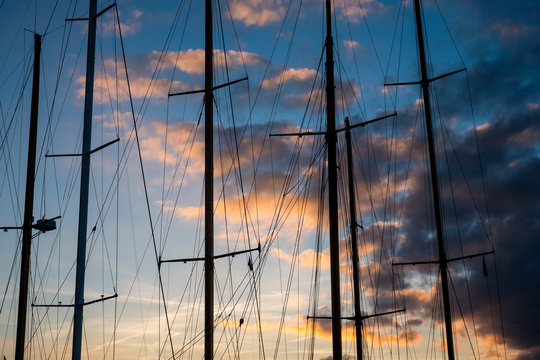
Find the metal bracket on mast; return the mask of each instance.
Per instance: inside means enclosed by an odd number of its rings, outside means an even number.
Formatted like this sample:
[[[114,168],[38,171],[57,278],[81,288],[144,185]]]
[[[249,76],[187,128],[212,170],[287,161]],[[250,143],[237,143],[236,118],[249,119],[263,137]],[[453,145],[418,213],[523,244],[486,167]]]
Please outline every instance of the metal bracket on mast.
[[[260,243],[256,248],[252,248],[250,249],[237,251],[223,254],[214,256],[212,260],[227,257],[234,257],[237,255],[256,251],[260,253],[261,249]],[[161,257],[158,261],[158,266],[161,267],[161,264],[164,263],[183,262],[183,263],[199,261],[205,261],[205,257],[198,257],[196,258],[190,258],[172,259],[162,260]]]
[[[325,131],[319,132],[308,130],[304,132],[290,133],[286,133],[270,134],[269,137],[290,136],[296,136],[300,137],[312,135],[324,135],[328,134]],[[394,113],[389,114],[379,117],[350,126],[350,128],[363,127],[371,123],[386,119],[398,115],[395,111]],[[338,133],[346,130],[346,128],[336,129],[336,133]]]
[[[248,80],[248,79],[247,75],[246,77],[232,81],[219,85],[212,87],[212,91],[238,83],[244,81]],[[186,95],[200,93],[204,93],[206,89],[200,89],[198,90],[194,90],[182,92],[168,94],[169,97]]]
[[[448,263],[461,260],[474,258],[475,257],[486,256],[484,255],[494,254],[494,251],[487,251],[489,252],[485,252],[469,255],[467,255],[459,257],[447,259],[446,260],[445,262]],[[432,261],[422,261],[408,262],[404,262],[392,263],[393,266],[415,265],[432,264],[438,264],[442,263],[438,260],[434,260]]]
[[[57,216],[49,219],[43,218],[38,220],[35,224],[31,225],[32,228],[37,230],[43,233],[48,232],[46,231],[56,230],[56,220],[60,218],[61,218],[61,216]],[[6,226],[4,227],[0,227],[0,230],[2,230],[7,233],[8,230],[17,229],[23,229],[23,227],[21,226]]]
[[[115,143],[121,141],[119,140],[121,139],[117,138],[116,139],[102,145],[94,149],[90,150],[86,155],[90,155],[107,147]],[[68,157],[79,156],[83,156],[84,154],[79,153],[76,153],[72,154],[46,154],[45,157]]]
[[[403,312],[407,312],[405,308],[402,309],[373,314],[367,315],[362,315],[350,316],[340,317],[340,319],[347,320],[362,321],[369,318],[387,315]],[[331,316],[309,316],[308,314],[307,319],[315,319],[330,320],[334,318]]]
[[[432,78],[427,79],[427,83],[430,83],[441,79],[455,74],[461,72],[466,71],[466,67],[458,70],[454,71]],[[412,85],[422,85],[424,81],[420,80],[418,81],[407,82],[389,83],[385,83],[384,86],[391,86]]]
[[[369,124],[386,119],[392,117],[397,116],[397,112],[393,112],[393,113],[385,115],[375,118],[374,119],[358,123],[359,124],[350,125],[348,129],[352,129],[358,127],[364,127]],[[337,129],[336,131],[337,133],[348,130],[347,129],[347,127],[339,129]]]
[[[96,14],[94,18],[96,19],[98,18],[112,8],[116,6],[116,3],[113,3]],[[91,19],[87,18],[67,18],[64,20],[70,22],[77,21],[88,21]]]
[[[93,304],[119,297],[116,293],[113,295],[105,297],[104,295],[101,295],[101,298],[99,299],[89,301],[82,304],[79,306],[84,306]],[[55,307],[74,307],[77,305],[73,304],[63,304],[60,302],[57,304],[44,304],[46,305],[38,304],[33,304],[30,306],[35,307],[48,307],[46,308]]]

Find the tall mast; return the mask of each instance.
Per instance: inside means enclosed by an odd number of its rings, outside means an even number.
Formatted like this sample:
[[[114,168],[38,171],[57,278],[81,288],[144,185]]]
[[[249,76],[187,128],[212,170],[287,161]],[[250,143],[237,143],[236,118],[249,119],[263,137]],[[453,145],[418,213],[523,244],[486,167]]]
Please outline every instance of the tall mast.
[[[28,296],[28,289],[31,247],[33,214],[34,191],[36,151],[38,116],[39,94],[40,63],[41,43],[41,35],[34,33],[34,60],[32,93],[28,153],[27,171],[23,231],[22,244],[21,269],[17,326],[15,359],[20,360],[24,359],[25,338]]]
[[[434,210],[436,226],[439,262],[443,303],[443,307],[445,323],[447,346],[448,360],[455,360],[453,341],[452,322],[450,307],[450,300],[447,269],[447,257],[445,248],[440,199],[437,169],[437,162],[435,150],[431,109],[429,87],[429,79],[427,73],[426,59],[423,34],[422,15],[420,4],[420,0],[414,0],[414,6],[416,25],[417,38],[419,49],[419,54],[421,73],[421,83],[423,94],[427,137],[429,157]]]
[[[77,360],[81,359],[82,332],[83,326],[84,289],[85,275],[86,251],[89,181],[90,169],[92,119],[93,103],[94,77],[96,35],[96,22],[97,0],[89,0],[89,6],[88,43],[86,71],[85,97],[83,127],[83,134],[81,175],[80,198],[78,231],[77,254],[75,295],[73,339],[72,348],[72,359]]]
[[[337,197],[337,178],[336,147],[337,139],[335,125],[335,93],[332,26],[331,15],[332,17],[331,0],[326,0],[326,38],[325,42],[326,54],[326,94],[327,130],[326,134],[328,154],[328,175],[329,197],[329,230],[330,252],[331,282],[332,340],[333,355],[333,359],[341,359],[342,355],[341,332],[341,312],[340,289],[339,258],[338,204]]]
[[[205,271],[205,359],[209,360],[213,359],[213,337],[214,325],[213,312],[214,303],[213,294],[214,272],[213,260],[214,254],[214,234],[213,201],[214,174],[213,163],[213,53],[212,0],[206,0],[205,7],[205,87],[204,91],[205,121],[205,227],[205,263],[204,267]]]
[[[357,234],[356,209],[356,201],[353,171],[352,150],[349,118],[345,118],[346,128],[346,141],[347,153],[349,198],[350,220],[351,245],[352,259],[353,283],[354,305],[357,354],[357,358],[361,360],[363,356],[362,341],[362,318],[360,310],[360,290],[359,267],[358,245]]]

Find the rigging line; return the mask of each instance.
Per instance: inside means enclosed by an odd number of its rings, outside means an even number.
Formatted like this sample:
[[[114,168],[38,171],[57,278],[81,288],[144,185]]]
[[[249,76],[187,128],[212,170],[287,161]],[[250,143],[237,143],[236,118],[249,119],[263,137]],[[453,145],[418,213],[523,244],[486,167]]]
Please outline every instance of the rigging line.
[[[231,87],[226,88],[228,91],[232,121],[234,138],[234,142],[236,153],[236,158],[238,169],[238,175],[240,182],[240,189],[242,196],[245,223],[246,229],[247,240],[248,248],[251,243],[249,232],[248,211],[244,188],[242,172],[241,167],[241,162],[239,152],[239,144],[237,134],[232,97]],[[222,42],[223,48],[223,54],[225,66],[227,82],[230,82],[230,76],[224,37],[223,24],[221,13],[220,3],[218,0],[218,9],[220,10],[218,13],[218,17],[221,29]],[[233,167],[234,165],[234,159],[233,161]]]
[[[476,120],[472,99],[469,77],[469,73],[466,69],[465,74],[466,76],[467,90],[471,115],[474,131],[476,150],[478,155],[478,159],[480,174],[482,182],[482,190],[483,194],[489,233],[489,239],[491,246],[492,250],[494,250],[494,246],[493,235],[490,212],[487,200],[487,193],[486,189],[484,171],[484,167],[480,150]],[[505,354],[506,357],[506,351]]]
[[[170,191],[172,191],[177,172],[179,168],[179,163],[184,157],[185,151],[188,151],[187,157],[182,173],[181,172],[180,186],[176,194],[175,200],[173,206],[173,210],[168,222],[167,227],[165,234],[165,240],[162,245],[164,250],[173,222],[174,216],[179,200],[181,191],[183,187],[185,177],[187,173],[189,165],[189,161],[191,158],[192,151],[195,144],[196,135],[196,131],[200,123],[202,117],[203,109],[203,104],[201,101],[201,105],[199,109],[199,113],[198,120],[193,126],[190,131],[188,135],[188,141],[191,137],[191,141],[186,142],[186,145],[182,151],[181,156],[177,157],[177,165],[173,174],[167,191],[165,195],[164,199],[168,197]],[[160,210],[158,217],[162,217],[164,212]],[[186,149],[190,143],[189,149]]]
[[[5,67],[8,61],[11,57],[11,55],[14,45],[18,42],[19,38],[18,36],[13,36],[11,44],[8,50],[5,58],[4,61],[0,67],[0,74],[3,73]],[[22,19],[26,18],[27,13],[29,12],[29,8],[32,2],[28,1],[24,13],[20,18]],[[20,33],[21,29],[23,26],[23,21],[21,21],[15,33],[16,34]],[[16,71],[14,70],[9,73]]]
[[[64,31],[63,31],[61,47],[61,59],[58,63],[58,66],[55,85],[49,114],[44,138],[48,135],[50,136],[48,145],[44,140],[37,165],[39,167],[44,151],[46,145],[47,150],[52,148],[52,142],[59,124],[58,121],[54,129],[51,128],[52,124],[52,117],[56,105],[56,101],[64,66],[67,55],[69,39],[71,38],[71,34],[73,27],[73,22],[69,22],[69,26],[64,26]],[[77,65],[80,59],[85,42],[81,41],[78,54],[71,74],[63,101],[60,106],[59,118],[63,111],[67,99],[67,95],[73,82]],[[74,8],[71,17],[75,17],[75,11],[76,5]],[[67,11],[66,18],[70,18],[69,9]],[[75,157],[72,160],[72,167],[75,163]],[[85,33],[84,38],[88,35]],[[66,28],[67,32],[67,39],[66,36]],[[52,164],[55,164],[54,160]]]
[[[167,236],[171,226],[174,214],[174,209],[171,215],[166,235],[162,235],[163,229],[163,222],[164,216],[162,215],[164,211],[165,201],[164,189],[165,183],[165,175],[167,151],[168,137],[169,113],[170,100],[167,97],[167,118],[165,140],[165,156],[163,164],[163,171],[162,202],[160,212],[158,216],[161,222],[160,229],[160,255],[161,257],[166,241],[162,243],[164,236]],[[173,29],[175,28],[179,18],[178,16],[181,8],[179,7],[173,23],[161,54],[160,55],[160,60],[163,55],[167,46],[167,44],[172,38]],[[175,64],[178,64],[180,56],[180,49],[183,43],[188,22],[185,20],[180,40],[176,57]],[[173,80],[176,74],[177,66],[173,66],[169,88],[169,92],[170,94],[174,82]],[[190,0],[186,14],[189,14],[192,3]],[[182,158],[177,158],[177,167],[181,159]],[[181,186],[178,192],[177,201],[181,190]],[[170,185],[171,187],[175,177],[174,175]],[[167,55],[163,59],[164,62]],[[169,187],[167,194],[171,188]],[[176,173],[176,168],[175,169],[175,175]]]
[[[459,240],[462,257],[464,255],[462,238],[457,209],[453,183],[450,171],[450,162],[448,158],[448,151],[446,143],[446,138],[448,137],[454,154],[459,161],[455,148],[453,145],[451,137],[447,126],[445,126],[444,119],[441,115],[439,107],[438,106],[440,120],[441,121],[443,145],[447,166],[447,174],[449,179],[449,183],[452,196],[452,200],[455,220],[457,225],[457,236]],[[472,303],[468,272],[466,262],[463,260],[463,268],[465,273],[465,277],[467,289],[468,301],[472,319],[474,335],[475,335],[477,353],[480,354],[476,324]],[[457,302],[461,313],[461,306],[458,300]],[[471,192],[471,198],[475,198]],[[474,354],[474,347],[473,349],[473,356]],[[457,299],[457,293],[455,298]],[[469,336],[468,330],[467,335]],[[452,282],[452,287],[454,286]]]
[[[244,68],[244,73],[247,74],[247,69],[246,62],[244,58],[244,53],[239,39],[237,30],[235,24],[234,19],[230,10],[229,4],[228,0],[225,0],[230,19],[231,19],[231,24],[238,49],[239,49],[239,54],[242,61],[242,64]],[[249,81],[247,81],[248,104],[248,109],[252,109],[250,90]],[[219,14],[223,13],[221,11],[221,3],[222,2],[218,1]],[[251,121],[251,114],[249,117]],[[220,14],[220,19],[221,19],[221,15]],[[223,30],[222,33],[223,35]]]
[[[268,127],[269,126],[274,122],[272,121],[268,123]],[[275,105],[274,103],[274,108],[273,112],[275,112]],[[264,143],[266,140],[263,141],[263,145],[264,147]],[[261,148],[261,155],[262,153],[262,146]],[[260,160],[260,154],[259,156],[259,162]],[[258,167],[258,163],[257,165],[256,169]],[[268,132],[268,128],[267,126],[267,130]],[[279,90],[278,91],[279,93]]]
[[[320,285],[322,248],[323,230],[324,222],[326,218],[324,215],[325,211],[325,202],[326,198],[325,190],[326,182],[323,180],[328,178],[326,174],[327,168],[319,161],[320,173],[319,181],[321,184],[321,191],[319,192],[317,210],[317,222],[315,240],[314,266],[312,268],[312,281],[313,285],[310,289],[308,309],[311,309],[312,316],[317,316],[319,308]],[[309,359],[313,359],[315,343],[316,325],[316,321],[313,320],[310,327],[306,326],[306,337],[309,336],[309,343],[304,342],[304,353],[306,348],[306,344],[310,348],[308,353]]]
[[[116,209],[115,254],[115,269],[114,290],[115,294],[118,293],[119,257],[119,244],[120,196],[118,189],[120,189],[120,178],[116,176]],[[116,101],[116,113],[119,114],[119,86],[118,67],[118,63],[116,60],[118,57],[117,41],[114,41],[115,74],[115,93],[117,94]],[[114,314],[113,337],[112,341],[113,345],[112,354],[114,360],[116,353],[117,315],[118,317],[118,297],[114,297]],[[120,147],[116,146],[116,167],[115,172],[120,174]],[[120,119],[118,116],[116,130],[116,137],[120,139]],[[120,25],[116,23],[117,18],[113,17],[115,24],[115,28]],[[116,1],[113,5],[117,6]]]
[[[32,72],[31,69],[28,69],[26,74],[23,78],[23,84],[19,95],[16,102],[15,108],[12,115],[7,128],[5,126],[5,121],[3,121],[4,131],[0,145],[0,149],[4,150],[4,146],[8,146],[9,150],[9,145],[7,144],[8,140],[8,136],[11,128],[15,119],[16,114],[18,109],[22,102],[23,96],[29,79]],[[16,182],[14,182],[14,186],[16,187]],[[10,161],[11,164],[11,157],[9,157]]]
[[[372,46],[376,56],[377,62],[379,66],[382,75],[383,73],[384,75],[384,71],[374,42],[368,22],[366,16],[366,10],[364,10],[361,0],[357,0],[358,6],[359,6],[361,10],[360,12],[364,21]]]
[[[258,97],[262,89],[263,82],[267,75],[271,64],[271,60],[275,53],[277,46],[279,40],[283,31],[286,19],[291,9],[292,1],[290,1],[288,6],[282,23],[271,54],[270,61],[269,60],[263,76],[263,80],[259,85],[256,96],[250,111],[249,115],[250,123],[251,121],[254,107],[257,102]],[[257,162],[257,166],[254,166],[256,173],[261,158],[263,149],[266,142],[266,136],[265,136],[262,143],[261,148]],[[267,122],[266,132],[265,134],[267,135],[275,120],[270,120],[272,121]],[[271,112],[271,119],[275,116],[276,107],[275,101]],[[301,1],[297,15],[295,20],[298,20],[299,13],[303,2]],[[230,15],[231,13],[230,6],[227,0],[227,6]],[[279,87],[277,93],[279,93]],[[256,186],[256,183],[253,185]]]
[[[393,34],[386,70],[384,73],[384,78],[387,79],[391,61],[392,55],[394,49],[394,45],[398,31],[398,27],[400,19],[400,13],[401,15],[401,28],[399,46],[397,70],[396,78],[399,80],[400,71],[401,67],[401,58],[403,46],[403,42],[405,17],[405,4],[406,0],[401,1],[398,9],[398,13],[396,17],[396,21]],[[397,96],[398,94],[398,86],[395,87],[394,94],[395,99],[393,100],[394,107],[398,100]]]
[[[462,161],[461,161],[454,144],[452,140],[451,134],[449,132],[447,127],[444,127],[443,132],[443,136],[446,130],[447,135],[459,168],[464,181],[475,209],[480,219],[480,222],[485,233],[487,239],[490,244],[492,250],[494,250],[494,244],[492,240],[492,237],[490,225],[489,212],[485,219],[480,212],[480,208],[475,197],[469,181],[467,179]],[[482,180],[483,178],[483,174],[481,174]],[[441,122],[443,121],[441,116]],[[487,221],[488,225],[485,225]]]
[[[299,211],[299,217],[298,221],[299,221],[296,238],[296,244],[300,235],[302,224],[304,220],[305,209],[307,205],[308,195],[307,191],[303,193],[301,211]],[[278,333],[278,339],[276,343],[276,347],[274,357],[277,355],[279,345],[279,341],[281,336],[282,331],[280,330]],[[287,299],[290,291],[285,290],[286,298],[282,300],[286,305],[288,303]],[[287,287],[288,288],[290,287],[290,283],[293,270],[289,271],[289,279]],[[291,260],[291,268],[292,270],[295,262]],[[308,183],[307,181],[306,186],[309,186]],[[291,171],[287,173],[292,174]],[[283,316],[281,321],[283,322]],[[295,245],[295,249],[296,247],[298,245]],[[281,330],[282,325],[280,325]],[[312,177],[308,178],[309,179]]]
[[[7,294],[15,266],[18,257],[19,251],[21,245],[21,241],[20,240],[22,235],[19,235],[19,240],[16,247],[15,252],[11,266],[8,278],[0,306],[0,314],[1,314],[4,307],[5,302]],[[6,337],[7,339],[7,334]]]
[[[179,63],[180,55],[180,50],[182,46],[188,23],[188,21],[184,21],[184,26],[182,30],[175,61],[170,79],[171,79],[169,86],[169,93],[173,92],[172,91],[172,86],[174,82],[173,80],[175,76],[177,70],[177,66],[175,65]],[[175,29],[179,20],[178,16],[181,8],[178,8],[177,13],[173,22],[161,53],[159,61],[161,60],[161,57],[170,44],[172,40],[173,29]],[[186,11],[186,18],[187,18],[191,10],[192,1],[190,0],[188,7]],[[165,61],[167,54],[166,53],[162,61]],[[157,69],[158,64],[155,68]],[[166,44],[169,43],[169,45]]]
[[[269,72],[271,64],[277,49],[277,45],[284,31],[285,23],[290,13],[293,1],[290,0],[286,10],[275,41],[266,67],[263,73],[262,79],[257,89],[255,97],[249,113],[249,118],[252,118],[253,111],[256,104],[258,100],[259,96],[262,91],[262,84]],[[229,0],[226,0],[229,15],[232,19],[232,12],[229,4]],[[297,20],[304,0],[300,0],[298,11],[296,17]],[[268,131],[272,122],[269,122],[267,129]],[[293,34],[294,37],[294,31]]]
[[[277,111],[277,104],[281,95],[284,81],[285,73],[290,57],[292,49],[298,23],[300,12],[301,6],[303,2],[301,0],[295,19],[292,32],[285,56],[285,58],[282,68],[281,66],[281,71],[279,81],[277,88],[272,105],[271,118],[274,118]],[[262,81],[260,86],[261,90],[263,82]],[[275,45],[277,47],[277,40]]]
[[[505,333],[504,329],[503,314],[503,310],[502,312],[503,307],[502,304],[500,288],[499,283],[499,275],[496,258],[494,255],[493,260],[495,272],[495,280],[499,309],[498,308],[500,325],[501,330],[501,334],[503,345],[504,355],[504,359],[507,359],[507,349]]]
[[[454,47],[462,63],[462,66],[465,67],[465,63],[463,58],[457,46],[457,44],[451,32],[445,17],[444,16],[437,0],[434,0],[436,6],[447,31],[450,37]]]
[[[118,28],[121,45],[122,55],[126,77],[127,86],[129,97],[136,142],[137,146],[139,161],[143,183],[148,217],[152,239],[156,264],[157,266],[159,263],[159,255],[157,250],[153,224],[152,219],[145,174],[144,169],[137,125],[134,108],[129,77],[123,40],[121,27],[119,26]],[[168,330],[168,335],[170,342],[171,351],[174,359],[174,351],[168,316],[165,309],[165,312]],[[158,270],[160,287],[163,298],[165,299],[165,295],[161,275]],[[119,16],[117,7],[115,7],[115,12],[119,23]],[[163,305],[166,310],[165,301]]]
[[[109,249],[108,249],[104,231],[105,225],[105,219],[107,214],[109,210],[104,214],[102,209],[106,206],[104,203],[99,206],[100,211],[99,209],[96,222],[94,228],[98,223],[101,225],[99,230],[102,235],[103,242],[102,242],[106,249],[106,252],[109,269],[109,274],[111,278],[111,282],[114,288],[116,288],[116,284],[114,280],[114,276],[110,259]],[[92,184],[94,188],[94,194],[96,199],[96,203],[99,204],[99,200],[97,194],[96,182],[95,180],[93,171],[91,171]],[[91,258],[92,250],[89,251],[87,262]],[[109,203],[109,209],[112,204],[113,198]],[[118,188],[115,191],[117,194]],[[91,249],[93,248],[91,245]]]
[[[17,296],[17,290],[18,290],[16,286],[14,286],[13,289],[13,293],[11,297],[10,312],[9,310],[8,315],[7,324],[10,324],[11,320],[11,316],[13,312],[14,314],[13,308],[14,308]],[[6,341],[7,343],[9,326],[6,326],[4,334],[4,338],[2,346],[2,352],[4,352]],[[19,273],[19,269],[17,269],[16,271],[15,277],[17,277]]]
[[[53,8],[52,12],[49,18],[49,20],[45,28],[44,33],[45,34],[47,34],[53,18],[57,8],[59,0],[56,0],[54,5]],[[36,7],[37,5],[37,0],[36,2]],[[37,12],[36,10],[36,14],[37,16]]]
[[[225,189],[226,183],[224,179],[224,175],[223,150],[222,137],[218,127],[218,148],[221,173],[222,187],[221,191],[223,199],[223,204],[225,235],[226,243],[227,247],[227,251],[230,252],[230,248],[229,225],[227,219],[228,214],[227,211],[227,201]],[[219,302],[218,307],[223,303],[223,298],[224,294],[220,290],[219,281],[219,277],[214,277],[215,281],[215,286],[217,287],[218,299]],[[228,258],[227,260],[228,264],[228,268],[227,275],[225,281],[229,280],[232,289],[232,259]],[[223,127],[221,117],[218,112],[218,121],[222,128]],[[221,337],[216,345],[218,349],[221,341]],[[232,320],[236,323],[236,318]],[[218,272],[214,270],[215,275]],[[216,203],[216,209],[218,206]]]
[[[361,84],[359,84],[360,98],[363,104],[361,105],[357,96],[356,91],[353,85],[353,81],[348,76],[343,63],[339,54],[339,52],[336,47],[337,61],[339,68],[338,74],[341,91],[340,91],[343,104],[343,108],[346,108],[349,116],[350,114],[349,105],[346,96],[345,92],[345,88],[343,80],[343,75],[346,80],[345,82],[348,86],[350,90],[353,95],[354,101],[358,107],[363,119],[367,119],[366,107],[363,96]],[[343,118],[345,118],[345,114],[342,114]]]
[[[470,350],[472,351],[474,359],[477,359],[477,355],[474,350],[474,346],[471,339],[471,336],[468,329],[464,313],[459,300],[458,295],[451,276],[449,276],[450,283],[455,297],[457,306],[461,317],[467,338],[469,342]],[[476,336],[476,329],[473,325],[473,330],[474,330],[477,347],[478,349],[478,340]],[[478,357],[480,356],[480,352],[478,352]],[[469,295],[469,300],[470,298],[470,293]],[[472,312],[472,307],[471,309],[471,314]],[[473,320],[474,322],[474,318],[473,316]],[[498,359],[498,354],[497,357]]]
[[[159,242],[160,256],[162,256],[164,247],[163,244],[163,227],[164,215],[165,207],[165,180],[167,164],[168,137],[169,133],[169,119],[170,103],[170,99],[168,96],[167,99],[166,111],[165,122],[164,150],[162,172],[161,200],[160,214],[156,220],[160,222],[159,227],[160,232],[159,237]],[[169,93],[172,85],[172,81],[170,81]]]
[[[195,299],[202,297],[202,281],[200,281],[200,277],[196,279],[198,266],[197,262],[193,262],[190,273],[188,277],[187,283],[182,293],[172,320],[171,321],[171,327],[175,324],[176,318],[180,312],[180,309],[186,296],[189,300],[191,297],[192,287],[199,285],[198,286],[195,291]],[[188,328],[193,325],[191,322],[194,314],[196,313],[195,308],[195,301],[192,301],[191,308],[187,307],[186,309],[188,321],[186,322],[185,327],[183,343],[185,344],[188,333]],[[197,216],[197,221],[195,233],[195,238],[200,240],[201,228],[201,221],[202,207],[199,207],[199,212]],[[197,250],[196,240],[193,245],[192,253],[200,255],[202,248],[202,243]],[[203,196],[203,191],[201,191],[200,198],[200,202],[202,202]],[[162,349],[166,346],[166,340],[164,341]]]
[[[236,288],[233,294],[233,298],[237,298],[236,303],[232,304],[233,310],[237,306],[247,289],[251,289],[249,281],[250,278],[248,274],[245,274],[241,281],[240,285]],[[197,334],[176,353],[177,356],[180,353],[184,353],[193,347],[193,345],[202,339],[202,335],[204,334],[204,329]],[[216,327],[229,319],[229,315],[225,313],[225,310],[223,310],[218,314],[217,319],[221,319],[216,323]],[[197,283],[199,289],[197,293],[198,294],[202,293],[201,280]],[[231,300],[224,304],[223,309],[227,309],[231,302]],[[242,284],[247,283],[245,287],[241,287]],[[197,295],[197,299],[201,297]],[[195,311],[191,312],[195,314]],[[196,313],[200,312],[200,308],[198,312]]]
[[[353,38],[352,36],[351,23],[349,19],[349,12],[347,8],[347,2],[344,1],[343,4],[347,27],[349,38],[351,44],[350,48],[352,53],[355,66],[356,74],[356,78],[360,81],[359,67],[356,53],[355,49],[358,43],[352,40]],[[363,114],[367,113],[366,108],[365,100],[363,94],[362,88],[360,86],[360,98],[362,99],[363,109]],[[341,70],[339,73],[341,77]],[[338,53],[338,59],[339,57],[339,51]],[[337,33],[337,28],[336,31]]]

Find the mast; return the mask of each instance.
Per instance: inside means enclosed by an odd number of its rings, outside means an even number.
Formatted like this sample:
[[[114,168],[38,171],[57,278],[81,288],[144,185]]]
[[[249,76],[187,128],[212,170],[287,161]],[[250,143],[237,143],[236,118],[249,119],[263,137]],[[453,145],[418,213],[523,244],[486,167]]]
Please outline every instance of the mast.
[[[204,213],[205,225],[204,233],[205,249],[205,257],[174,259],[159,259],[159,266],[164,263],[200,261],[204,261],[204,271],[205,275],[204,282],[205,291],[204,330],[205,343],[204,348],[204,358],[208,360],[213,359],[214,346],[213,342],[214,326],[214,259],[226,257],[233,257],[240,254],[261,250],[260,245],[256,248],[251,248],[218,255],[214,255],[214,184],[214,169],[213,154],[214,150],[213,127],[213,106],[214,98],[213,91],[217,89],[235,84],[249,79],[246,77],[214,86],[213,79],[213,49],[212,0],[205,0],[205,88],[200,90],[172,93],[167,96],[173,96],[204,93],[205,123],[205,172],[204,177],[205,209]]]
[[[31,247],[33,214],[34,191],[36,151],[38,116],[39,98],[40,63],[41,43],[41,35],[34,33],[34,54],[32,96],[29,137],[27,170],[24,219],[22,243],[21,266],[21,274],[20,281],[17,326],[15,359],[20,360],[24,359],[25,338],[28,297],[28,289]]]
[[[205,181],[205,263],[204,263],[205,275],[205,359],[209,360],[213,359],[213,334],[214,326],[213,311],[214,303],[213,294],[214,272],[213,260],[214,254],[214,234],[213,201],[214,174],[213,163],[213,55],[212,0],[206,0],[205,5],[205,83],[204,96],[205,118],[205,173],[204,177]]]
[[[86,248],[87,228],[90,161],[93,101],[94,79],[95,52],[96,38],[96,24],[97,0],[89,0],[88,35],[85,94],[83,129],[83,137],[82,154],[80,198],[78,231],[75,298],[74,315],[73,341],[72,346],[72,360],[78,360],[81,358],[82,334],[83,324],[84,288],[85,276]]]
[[[336,151],[337,136],[335,126],[335,91],[333,50],[331,0],[326,0],[326,38],[325,42],[326,54],[326,97],[327,129],[326,136],[328,152],[328,175],[329,197],[329,230],[330,252],[331,282],[332,339],[333,359],[341,359],[342,355],[341,332],[341,312],[340,289],[339,258],[339,241],[337,187],[337,174]]]
[[[430,167],[431,180],[436,226],[438,250],[440,272],[446,335],[448,359],[455,360],[453,341],[452,322],[450,307],[450,299],[448,283],[447,264],[448,262],[445,248],[440,199],[437,169],[437,162],[435,150],[431,109],[429,87],[429,79],[427,73],[426,59],[423,34],[422,15],[420,4],[420,0],[414,0],[414,6],[419,54],[421,73],[421,83],[423,94],[428,147]]]
[[[353,282],[354,304],[355,325],[356,335],[357,358],[361,360],[363,356],[362,339],[362,317],[360,311],[360,290],[359,267],[358,245],[357,236],[357,231],[355,193],[353,170],[352,151],[350,127],[349,119],[345,118],[346,130],[346,141],[347,153],[349,198],[350,220],[351,244],[352,260]]]

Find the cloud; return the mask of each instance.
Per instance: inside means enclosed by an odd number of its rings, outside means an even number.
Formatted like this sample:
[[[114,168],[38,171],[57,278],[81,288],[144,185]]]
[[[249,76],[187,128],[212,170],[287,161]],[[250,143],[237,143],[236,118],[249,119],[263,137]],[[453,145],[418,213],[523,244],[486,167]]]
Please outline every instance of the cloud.
[[[336,3],[336,8],[340,15],[344,17],[353,22],[358,22],[364,17],[373,14],[381,14],[387,10],[386,6],[382,3],[378,1],[374,0],[362,0],[358,1],[352,0],[345,0]]]
[[[540,336],[540,329],[531,319],[540,316],[533,299],[539,295],[537,290],[540,283],[540,273],[528,254],[540,251],[535,234],[540,233],[540,227],[536,218],[540,210],[540,203],[534,199],[540,198],[540,191],[533,180],[540,176],[540,159],[537,146],[540,138],[540,126],[537,121],[539,113],[534,107],[526,106],[501,113],[479,127],[476,136],[472,127],[463,132],[456,127],[449,136],[453,138],[453,153],[461,159],[460,165],[452,164],[452,157],[440,164],[442,175],[448,170],[454,171],[452,190],[446,176],[441,176],[441,191],[444,210],[456,208],[456,212],[446,210],[444,217],[448,256],[452,258],[465,254],[473,254],[490,250],[490,242],[494,241],[497,260],[497,266],[491,256],[484,256],[489,276],[484,277],[481,258],[450,264],[450,271],[455,295],[462,305],[463,319],[456,315],[454,320],[458,328],[465,321],[470,330],[475,323],[477,335],[486,352],[502,351],[502,328],[500,315],[504,321],[504,331],[508,348],[525,358],[538,356],[536,341]],[[400,232],[404,235],[398,256],[404,261],[437,258],[434,250],[428,251],[429,242],[433,237],[433,230],[426,230],[424,220],[429,213],[425,214],[421,204],[428,200],[421,185],[408,188],[408,202]],[[421,292],[416,281],[421,278],[430,279],[430,269],[417,266],[414,272],[404,270],[408,277],[404,294],[408,313],[428,315],[431,305],[428,300],[437,291]],[[498,307],[488,295],[488,289],[491,294],[500,291],[502,308]],[[481,148],[483,172],[479,168],[475,144],[477,139]],[[491,222],[487,223],[485,197],[488,202]],[[420,179],[427,175],[416,171],[413,176],[418,178],[417,183],[423,183]],[[461,176],[461,172],[467,174],[467,184]]]
[[[144,13],[143,11],[138,9],[134,9],[125,17],[121,13],[119,17],[125,21],[120,23],[122,33],[122,36],[127,36],[137,34],[141,31],[143,23],[142,21]],[[112,8],[109,12],[105,13],[98,29],[102,31],[105,35],[112,36],[118,32],[117,28],[118,26],[117,21],[116,14]]]
[[[167,52],[163,55],[157,51],[153,51],[148,57],[151,69],[155,69],[159,61],[162,61],[164,69],[170,69],[175,67],[184,72],[190,74],[195,74],[199,75],[204,73],[205,61],[205,53],[204,49],[188,49],[188,50],[176,52]],[[239,67],[245,65],[256,65],[263,61],[261,57],[254,53],[232,50],[228,50],[226,54],[221,49],[214,49],[214,58],[215,66],[223,67],[226,64],[231,67]]]
[[[343,42],[344,46],[350,49],[352,49],[356,48],[360,46],[358,42],[356,41],[348,40],[344,40]]]
[[[495,22],[492,26],[492,30],[498,33],[500,38],[505,41],[509,41],[513,39],[524,35],[526,31],[526,27],[522,24],[506,19],[508,20],[499,21]]]
[[[279,74],[272,78],[263,80],[262,85],[262,89],[272,89],[278,87],[278,86],[290,81],[299,82],[311,82],[316,75],[316,71],[314,69],[302,68],[297,69],[293,68],[290,68],[283,71]]]
[[[180,81],[171,81],[165,78],[159,78],[153,79],[149,76],[144,75],[137,71],[130,71],[129,87],[123,62],[112,59],[107,59],[103,61],[104,67],[103,71],[96,72],[94,83],[94,101],[97,103],[117,102],[115,101],[124,102],[129,100],[130,90],[132,98],[140,99],[151,95],[158,98],[167,98],[170,91],[174,92],[181,91],[185,91],[191,89],[191,85]],[[78,85],[77,94],[80,99],[84,98],[85,94],[85,85],[86,79],[83,74],[75,80]]]
[[[240,0],[235,0],[230,3],[232,19],[243,22],[246,26],[256,26],[260,27],[280,21],[284,15],[286,9],[280,0],[273,1],[257,0],[250,0],[246,1]]]
[[[298,261],[300,266],[308,268],[312,268],[316,260],[315,259],[317,256],[316,252],[312,249],[306,249],[301,252],[298,256]],[[328,269],[330,262],[329,252],[329,248],[328,248],[318,254],[319,260],[320,261],[319,265],[321,269]],[[290,263],[293,261],[293,256],[280,249],[275,248],[271,250],[271,254],[277,257]]]

